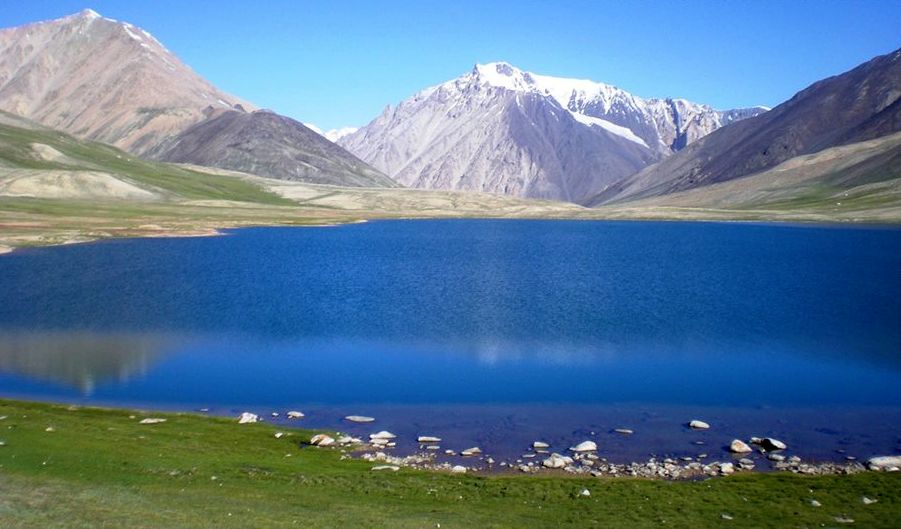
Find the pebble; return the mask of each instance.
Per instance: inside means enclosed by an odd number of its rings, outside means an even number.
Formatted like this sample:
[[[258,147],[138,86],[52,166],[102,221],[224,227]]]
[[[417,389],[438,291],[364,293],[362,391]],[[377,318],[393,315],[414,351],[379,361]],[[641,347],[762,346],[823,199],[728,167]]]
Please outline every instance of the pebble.
[[[694,419],[696,420],[691,420],[688,424],[690,428],[695,429],[709,429],[710,425],[704,421],[698,420]]]
[[[579,494],[582,497],[590,497],[591,495],[590,491],[587,489],[582,489]]]
[[[166,422],[167,419],[163,418],[146,418],[139,421],[139,424],[157,424],[161,423]]]
[[[822,504],[818,501],[814,499],[813,499],[809,501],[810,506],[815,507],[817,508],[822,506]]]
[[[840,517],[835,517],[834,519],[837,523],[846,524],[850,524],[854,523],[854,519],[848,517],[842,516],[838,516]]]
[[[277,439],[279,439],[286,435],[284,432],[276,432],[273,436]]]
[[[370,423],[375,421],[375,418],[366,416],[352,415],[344,417],[345,420],[356,423]]]
[[[54,432],[55,430],[56,429],[52,427],[48,427],[44,430],[47,432]]]
[[[396,472],[400,469],[400,467],[396,465],[376,465],[378,466],[374,466],[370,469],[373,471],[379,471],[388,470]]]
[[[865,496],[861,496],[861,502],[865,505],[870,505],[878,502],[878,500],[876,499],[872,499]]]
[[[733,520],[733,517],[730,515],[722,512],[721,517],[724,520]]]

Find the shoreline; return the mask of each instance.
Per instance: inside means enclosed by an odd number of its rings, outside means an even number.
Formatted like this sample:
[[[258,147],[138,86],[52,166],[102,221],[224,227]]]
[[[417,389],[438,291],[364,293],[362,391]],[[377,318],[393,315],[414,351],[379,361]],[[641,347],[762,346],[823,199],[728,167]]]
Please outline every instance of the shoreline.
[[[476,446],[453,450],[442,446],[440,438],[417,439],[418,449],[411,451],[396,447],[396,441],[406,440],[373,424],[368,441],[365,434],[353,434],[328,428],[303,426],[304,414],[292,420],[288,412],[271,412],[269,416],[250,412],[226,413],[205,408],[188,410],[176,406],[167,408],[77,404],[72,401],[47,399],[33,400],[16,396],[11,398],[2,396],[0,404],[23,405],[38,405],[65,409],[69,411],[94,411],[129,414],[131,419],[143,417],[189,417],[204,421],[232,423],[236,426],[243,426],[240,420],[273,429],[275,438],[311,436],[312,442],[300,441],[300,447],[340,453],[340,460],[351,460],[369,463],[372,471],[396,471],[402,468],[431,472],[488,476],[520,475],[527,476],[560,476],[604,479],[621,478],[635,478],[666,481],[686,481],[739,474],[795,474],[811,476],[848,475],[877,470],[870,462],[875,458],[894,457],[901,466],[901,454],[875,455],[864,461],[851,457],[842,462],[804,458],[785,449],[766,448],[749,440],[750,452],[732,453],[730,457],[704,454],[698,457],[680,457],[650,456],[646,459],[617,463],[609,461],[603,450],[592,443],[586,450],[575,447],[551,447],[536,441],[519,459],[496,458]]]
[[[776,218],[760,219],[687,217],[629,217],[577,215],[569,216],[473,216],[467,215],[459,216],[447,215],[425,216],[413,215],[377,216],[335,220],[330,222],[318,223],[267,222],[256,224],[241,224],[215,223],[210,227],[193,229],[167,228],[159,226],[143,232],[141,226],[134,228],[121,228],[122,234],[89,235],[80,233],[58,240],[40,240],[36,243],[17,245],[6,243],[0,245],[0,255],[8,254],[21,250],[83,244],[89,244],[110,240],[209,237],[226,235],[225,231],[249,228],[317,228],[336,227],[382,221],[476,220],[519,221],[571,221],[604,222],[665,223],[693,223],[755,225],[780,227],[854,229],[881,229],[894,230],[901,229],[901,218],[894,222],[881,220],[828,220],[782,219]],[[29,236],[39,238],[45,236],[39,234]]]

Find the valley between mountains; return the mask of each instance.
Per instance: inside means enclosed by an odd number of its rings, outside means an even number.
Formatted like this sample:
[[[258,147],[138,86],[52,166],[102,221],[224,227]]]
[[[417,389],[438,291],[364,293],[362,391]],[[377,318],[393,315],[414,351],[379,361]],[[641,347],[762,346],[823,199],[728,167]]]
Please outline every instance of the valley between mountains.
[[[3,249],[127,236],[202,235],[237,226],[330,224],[382,218],[480,217],[602,219],[668,219],[895,223],[901,218],[901,50],[893,51],[803,89],[779,106],[717,110],[704,104],[671,97],[642,98],[607,83],[537,75],[504,62],[480,63],[459,77],[421,90],[360,127],[325,132],[221,91],[192,70],[146,30],[87,10],[67,17],[0,30],[0,245]]]

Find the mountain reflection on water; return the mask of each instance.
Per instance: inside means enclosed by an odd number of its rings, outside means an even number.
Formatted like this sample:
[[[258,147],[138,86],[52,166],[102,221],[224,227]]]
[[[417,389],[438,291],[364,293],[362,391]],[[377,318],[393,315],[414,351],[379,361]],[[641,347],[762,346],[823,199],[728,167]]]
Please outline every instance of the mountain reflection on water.
[[[153,364],[160,360],[168,341],[157,336],[80,332],[0,332],[0,372],[75,388],[84,396],[92,396],[97,384],[112,381],[125,384],[132,378],[145,376]]]

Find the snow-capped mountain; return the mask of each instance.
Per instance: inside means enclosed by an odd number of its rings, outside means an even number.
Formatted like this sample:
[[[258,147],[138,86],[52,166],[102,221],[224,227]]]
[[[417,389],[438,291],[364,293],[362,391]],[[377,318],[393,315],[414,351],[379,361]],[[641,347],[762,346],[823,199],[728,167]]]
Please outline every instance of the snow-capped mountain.
[[[312,123],[303,122],[304,125],[318,134],[333,142],[336,142],[342,138],[359,130],[358,127],[343,127],[335,129],[332,129],[325,131],[319,127]]]
[[[0,30],[0,108],[81,137],[113,144],[139,154],[147,151],[169,136],[204,118],[203,110],[208,107],[228,109],[238,105],[249,111],[255,109],[252,105],[219,90],[189,68],[148,32],[131,24],[106,18],[91,10],[54,20]]]
[[[724,111],[678,99],[643,99],[613,86],[592,81],[551,77],[523,71],[503,62],[475,66],[472,71],[458,78],[424,90],[394,107],[389,107],[370,124],[339,140],[339,144],[405,185],[424,188],[465,189],[529,197],[562,199],[578,202],[726,124],[764,112],[763,107]]]

